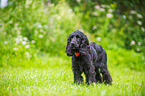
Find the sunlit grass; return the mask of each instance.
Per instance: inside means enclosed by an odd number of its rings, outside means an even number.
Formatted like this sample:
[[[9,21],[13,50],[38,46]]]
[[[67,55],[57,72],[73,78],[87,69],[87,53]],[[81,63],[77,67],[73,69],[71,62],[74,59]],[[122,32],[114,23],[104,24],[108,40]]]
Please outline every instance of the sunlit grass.
[[[126,57],[124,54],[125,57],[120,57],[124,60],[120,60],[118,56],[114,60],[114,55],[122,54],[120,53],[113,54],[111,55],[110,53],[115,51],[110,51],[108,50],[109,59],[108,63],[108,67],[111,75],[113,79],[113,85],[95,84],[89,86],[85,84],[79,85],[73,84],[73,73],[71,69],[71,59],[66,57],[53,57],[48,55],[40,56],[35,60],[34,61],[30,60],[23,60],[26,62],[22,62],[19,64],[14,64],[17,66],[1,67],[0,72],[0,95],[14,95],[12,96],[19,95],[23,96],[34,95],[42,95],[40,96],[48,95],[50,96],[55,95],[68,96],[72,95],[87,96],[89,95],[94,96],[109,96],[107,95],[114,96],[128,96],[132,95],[139,96],[144,96],[145,94],[144,89],[145,91],[145,72],[143,71],[139,71],[135,69],[132,70],[130,67],[125,65],[126,62],[123,62]],[[115,62],[120,61],[124,65],[123,67]],[[139,56],[134,56],[135,59]],[[134,55],[137,53],[131,53]],[[27,63],[27,66],[23,65]],[[133,62],[133,59],[132,61],[129,62]]]
[[[77,85],[73,84],[73,75],[71,69],[72,68],[65,69],[67,68],[60,68],[56,66],[55,65],[56,68],[40,69],[30,68],[32,69],[14,68],[1,68],[1,76],[0,83],[1,95],[43,95],[63,95],[61,96],[68,95],[90,95],[94,96],[98,95],[102,96],[107,95],[105,96],[112,95],[135,95],[139,96],[141,95],[145,95],[144,91],[145,89],[145,79],[144,72],[139,72],[129,70],[131,69],[122,70],[124,69],[115,68],[111,69],[111,73],[113,80],[113,84],[111,85],[97,84],[88,86],[87,84]]]

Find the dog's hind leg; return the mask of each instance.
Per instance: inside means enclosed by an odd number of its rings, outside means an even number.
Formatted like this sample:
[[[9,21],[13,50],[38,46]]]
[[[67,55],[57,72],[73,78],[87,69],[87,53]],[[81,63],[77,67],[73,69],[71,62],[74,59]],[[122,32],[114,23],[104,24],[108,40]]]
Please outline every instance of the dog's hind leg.
[[[105,51],[103,51],[100,56],[101,56],[100,60],[101,58],[100,62],[100,66],[99,64],[100,68],[100,72],[102,73],[103,78],[103,82],[106,84],[111,84],[112,80],[112,79],[107,68],[107,55]]]
[[[102,77],[101,76],[98,68],[95,68],[96,75],[95,79],[96,77],[96,82],[102,83]]]

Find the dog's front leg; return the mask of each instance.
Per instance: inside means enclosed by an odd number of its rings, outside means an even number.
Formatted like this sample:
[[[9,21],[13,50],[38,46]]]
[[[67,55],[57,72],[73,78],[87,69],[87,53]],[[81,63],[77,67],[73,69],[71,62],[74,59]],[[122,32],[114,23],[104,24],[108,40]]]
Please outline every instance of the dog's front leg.
[[[81,76],[82,72],[80,70],[74,69],[73,68],[74,78],[74,83],[80,84],[83,83],[83,77]]]
[[[95,76],[96,76],[95,68],[90,62],[89,66],[85,66],[84,70],[85,68],[84,72],[86,76],[86,83],[89,85],[94,82],[96,82]]]

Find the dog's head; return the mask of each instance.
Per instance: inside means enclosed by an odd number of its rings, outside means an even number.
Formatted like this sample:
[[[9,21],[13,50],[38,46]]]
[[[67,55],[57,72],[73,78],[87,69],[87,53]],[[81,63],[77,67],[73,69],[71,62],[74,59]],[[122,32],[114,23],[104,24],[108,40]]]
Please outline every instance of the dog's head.
[[[88,55],[89,53],[90,48],[88,38],[87,39],[86,35],[84,35],[81,31],[77,30],[75,31],[71,34],[69,36],[67,42],[66,51],[65,51],[69,57],[70,56],[71,56],[75,54],[77,56],[79,56],[79,54],[84,55]]]

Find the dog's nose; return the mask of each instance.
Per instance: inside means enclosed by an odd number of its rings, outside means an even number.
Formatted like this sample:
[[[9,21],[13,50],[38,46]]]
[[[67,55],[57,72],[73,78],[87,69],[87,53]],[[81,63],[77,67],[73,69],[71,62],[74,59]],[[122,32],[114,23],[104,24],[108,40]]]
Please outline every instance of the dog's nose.
[[[71,46],[74,47],[75,45],[74,41],[73,43],[72,41]]]

